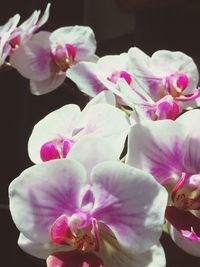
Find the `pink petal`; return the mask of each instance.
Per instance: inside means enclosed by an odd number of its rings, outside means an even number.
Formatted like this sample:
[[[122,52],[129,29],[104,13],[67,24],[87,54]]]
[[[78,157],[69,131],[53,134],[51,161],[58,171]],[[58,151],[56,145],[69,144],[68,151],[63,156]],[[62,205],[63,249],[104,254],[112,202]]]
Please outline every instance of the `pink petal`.
[[[115,162],[105,162],[97,165],[93,170],[91,176],[92,189],[95,196],[95,202],[92,211],[92,216],[102,223],[109,227],[112,232],[122,247],[131,253],[142,253],[152,247],[156,243],[157,243],[161,235],[165,209],[167,202],[167,191],[155,181],[152,176],[142,171],[124,164]]]
[[[149,121],[142,122],[144,124],[138,124],[132,127],[129,135],[128,142],[128,150],[127,163],[131,165],[139,168],[151,173],[155,177],[159,183],[166,185],[172,182],[173,183],[177,181],[182,172],[183,168],[182,164],[183,156],[182,151],[183,141],[185,136],[183,127],[179,123],[167,120],[153,122]]]
[[[58,159],[60,160],[55,160],[45,163],[36,165],[26,170],[10,184],[9,190],[10,202],[10,208],[13,219],[20,231],[30,240],[40,243],[45,243],[50,241],[49,231],[51,226],[56,219],[63,214],[70,215],[79,207],[79,197],[80,191],[86,179],[85,169],[79,164],[77,162]]]
[[[51,65],[50,67],[51,62],[49,37],[50,33],[48,32],[41,32],[37,34],[29,41],[25,43],[27,44],[22,45],[11,55],[10,60],[11,65],[16,68],[19,73],[26,78],[34,80],[41,81],[46,79],[49,78],[51,70]]]
[[[66,75],[69,78],[74,82],[75,82],[78,87],[80,90],[88,95],[93,97],[103,91],[107,89],[106,88],[97,75],[98,69],[97,65],[96,63],[88,62],[81,62],[77,64],[76,64],[67,70]]]

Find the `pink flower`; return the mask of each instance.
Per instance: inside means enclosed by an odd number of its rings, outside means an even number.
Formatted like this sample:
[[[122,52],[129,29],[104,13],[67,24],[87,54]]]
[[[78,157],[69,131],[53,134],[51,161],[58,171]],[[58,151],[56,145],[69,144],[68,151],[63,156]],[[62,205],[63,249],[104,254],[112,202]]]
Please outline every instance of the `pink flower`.
[[[150,57],[148,56],[139,49],[135,47],[129,50],[129,72],[135,77],[142,88],[151,96],[154,101],[157,101],[167,95],[172,96],[181,109],[184,101],[184,108],[190,106],[200,95],[200,91],[197,87],[199,78],[198,69],[191,57],[188,56],[181,52],[174,52],[166,50],[161,50],[156,52]]]
[[[49,14],[50,4],[48,4],[45,11],[43,16],[39,19],[39,17],[41,10],[37,11],[37,10],[33,12],[32,16],[23,23],[21,25],[17,26],[19,22],[20,18],[20,14],[17,14],[8,20],[8,21],[5,25],[1,26],[0,27],[0,66],[2,66],[7,58],[10,57],[17,48],[31,38],[35,31],[36,31],[48,20]]]
[[[16,28],[15,29],[12,33],[11,37],[10,38],[10,44],[12,45],[13,49],[12,53],[21,45],[22,45],[32,37],[36,31],[38,31],[40,27],[42,27],[47,21],[49,17],[49,12],[51,4],[49,3],[48,3],[43,15],[40,18],[41,10],[35,10],[31,16],[25,21]]]
[[[63,27],[51,33],[49,32],[40,32],[36,34],[28,41],[27,41],[14,52],[10,59],[11,65],[17,69],[22,76],[29,79],[32,93],[38,95],[50,92],[55,89],[63,83],[67,74],[68,69],[74,64],[83,60],[94,60],[95,58],[94,54],[96,47],[96,43],[93,31],[89,27],[83,26],[75,26],[73,27]]]
[[[188,57],[181,53],[179,61],[173,64],[178,68],[176,72],[171,70],[170,75],[164,74],[163,78],[158,78],[158,75],[152,74],[152,78],[147,79],[144,73],[142,78],[138,73],[140,71],[147,71],[147,67],[142,70],[142,63],[148,65],[148,74],[156,68],[154,66],[146,63],[145,59],[143,60],[142,56],[145,57],[139,49],[131,48],[127,53],[123,53],[119,55],[105,56],[99,59],[96,63],[84,62],[75,65],[68,71],[68,75],[77,85],[81,91],[93,97],[103,90],[111,90],[116,96],[118,105],[127,106],[132,109],[132,116],[136,122],[145,119],[155,120],[168,119],[175,119],[189,103],[191,105],[200,95],[200,90],[194,90],[194,93],[191,93],[192,79],[196,80],[197,85],[198,75],[197,69],[193,62],[190,62],[191,67],[189,70],[192,72],[190,76],[183,73],[179,73],[178,70],[181,60],[184,62],[191,58]],[[156,58],[159,57],[170,56],[170,53],[175,57],[180,54],[178,53],[166,52],[158,52],[154,54]],[[159,71],[159,67],[162,71],[162,64],[157,67],[157,72]],[[189,72],[187,66],[185,73]],[[153,84],[156,90],[152,90]],[[152,82],[148,83],[150,79]]]
[[[34,256],[46,259],[48,267],[57,266],[67,266],[71,267],[86,266],[94,266],[127,267],[138,266],[145,267],[166,266],[162,248],[157,245],[161,234],[165,208],[167,200],[167,194],[164,188],[157,183],[151,176],[144,172],[119,162],[113,161],[104,162],[107,158],[108,149],[101,138],[96,138],[96,144],[100,142],[101,146],[95,147],[94,142],[90,143],[89,137],[88,142],[84,143],[84,147],[80,146],[76,153],[73,153],[73,159],[65,160],[60,159],[36,165],[26,170],[12,182],[9,188],[11,214],[16,225],[21,232],[19,243],[22,249]],[[80,154],[85,156],[82,164],[76,160]],[[99,163],[91,165],[94,156],[99,158]]]
[[[189,253],[196,256],[200,256],[199,250],[200,246],[200,217],[199,213],[200,207],[200,166],[199,162],[200,158],[200,129],[199,127],[200,113],[199,109],[186,112],[173,122],[169,120],[154,122],[144,122],[133,127],[129,136],[128,152],[127,163],[146,171],[152,174],[158,182],[164,186],[169,192],[169,205],[166,210],[166,218],[169,223],[170,232],[172,237],[179,246]]]
[[[28,146],[29,156],[34,163],[38,163],[42,161],[46,161],[58,158],[66,158],[70,150],[76,142],[85,136],[91,134],[105,138],[114,149],[116,153],[116,157],[119,158],[124,146],[124,143],[130,127],[129,122],[125,113],[111,105],[105,103],[99,104],[93,104],[89,102],[87,106],[81,111],[77,105],[69,104],[51,113],[41,120],[34,128],[29,140]],[[96,101],[95,98],[92,102]]]
[[[17,13],[16,15],[9,19],[7,23],[2,26],[0,26],[0,65],[1,67],[4,63],[6,59],[10,53],[12,49],[12,47],[10,43],[10,39],[13,32],[15,30],[20,18],[20,17]]]
[[[114,91],[118,90],[118,81],[123,78],[128,84],[132,84],[133,80],[131,76],[127,71],[127,65],[128,57],[127,53],[123,53],[119,55],[110,55],[99,58],[97,62],[81,62],[73,66],[68,72],[68,77],[75,82],[81,91],[92,97],[96,96],[96,95],[105,90],[112,89],[110,90],[116,92]]]

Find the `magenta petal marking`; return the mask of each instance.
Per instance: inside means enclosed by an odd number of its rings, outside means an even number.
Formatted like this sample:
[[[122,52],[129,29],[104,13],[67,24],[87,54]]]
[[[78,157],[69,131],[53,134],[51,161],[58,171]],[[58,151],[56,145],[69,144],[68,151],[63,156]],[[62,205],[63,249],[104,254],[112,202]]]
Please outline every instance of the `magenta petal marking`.
[[[200,219],[195,216],[191,213],[187,211],[182,211],[177,208],[173,206],[169,206],[166,208],[166,212],[165,214],[166,218],[175,228],[177,230],[181,233],[182,233],[186,238],[188,234],[185,233],[191,232],[189,233],[195,232],[196,237],[200,238]]]
[[[178,87],[182,89],[182,90],[186,89],[189,83],[189,79],[186,74],[182,73],[180,74],[179,75],[176,82],[177,86]]]
[[[75,251],[65,252],[58,252],[54,253],[48,257],[47,262],[47,267],[92,267],[102,267],[104,266],[103,262],[99,257],[92,253],[82,253],[78,251],[74,250]]]
[[[55,159],[59,159],[60,157],[59,151],[58,150],[56,146],[53,141],[49,141],[42,145],[41,149],[40,150],[40,156],[43,162]]]
[[[50,234],[51,239],[53,243],[58,244],[67,244],[68,239],[72,239],[73,237],[73,236],[69,227],[68,224],[67,216],[65,215],[61,215],[53,224],[51,227]]]
[[[113,72],[110,77],[107,77],[108,80],[115,84],[117,83],[117,82],[120,78],[124,78],[129,85],[131,84],[132,80],[132,78],[130,74],[125,71],[115,71],[117,72]]]
[[[70,150],[72,146],[74,143],[73,141],[68,140],[64,140],[62,144],[62,148],[63,158],[65,158]]]
[[[124,78],[129,85],[131,84],[132,80],[132,78],[130,74],[125,71],[120,71],[119,74],[120,78]]]
[[[76,57],[76,49],[73,45],[69,44],[67,44],[65,45],[68,55],[68,57],[72,63],[75,59]]]
[[[179,114],[180,113],[180,109],[177,103],[173,102],[170,103],[169,101],[159,101],[157,105],[156,115],[158,116],[158,119],[170,119],[175,120]]]
[[[187,101],[191,101],[195,100],[200,97],[200,88],[198,88],[195,92],[195,93],[187,95],[183,95],[179,97],[176,97],[175,100],[178,101],[186,102]]]

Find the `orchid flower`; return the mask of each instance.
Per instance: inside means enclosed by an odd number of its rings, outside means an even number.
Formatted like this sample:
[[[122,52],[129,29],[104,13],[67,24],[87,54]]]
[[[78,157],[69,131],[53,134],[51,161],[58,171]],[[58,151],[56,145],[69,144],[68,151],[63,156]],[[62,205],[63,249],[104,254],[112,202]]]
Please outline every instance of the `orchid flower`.
[[[131,130],[129,137],[127,163],[131,165],[139,168],[152,174],[158,182],[164,186],[169,191],[169,202],[165,215],[169,225],[169,230],[174,241],[183,249],[187,252],[196,256],[200,256],[200,170],[200,166],[199,162],[200,158],[200,129],[199,125],[200,115],[200,110],[193,110],[185,113],[174,121],[167,120],[154,122],[146,121],[141,124],[135,125]]]
[[[134,66],[131,65],[132,59],[129,54],[130,54],[131,48],[128,53],[123,53],[119,55],[105,56],[99,59],[96,63],[88,62],[82,62],[73,66],[68,72],[68,76],[76,83],[80,90],[92,97],[105,90],[110,90],[115,94],[118,105],[128,106],[133,111],[130,111],[133,120],[137,122],[146,119],[154,120],[169,119],[174,119],[181,113],[182,109],[177,103],[171,95],[163,94],[162,98],[155,100],[150,93],[140,86],[138,82],[138,78],[132,69]]]
[[[32,93],[38,95],[47,93],[57,88],[64,82],[69,68],[74,64],[80,61],[86,60],[91,61],[97,59],[94,55],[96,47],[96,43],[93,31],[89,27],[83,26],[74,26],[70,27],[66,27],[60,28],[50,34],[50,32],[42,31],[36,34],[28,41],[19,47],[11,56],[10,61],[11,65],[17,69],[20,74],[26,78],[30,79],[30,85]]]
[[[12,49],[12,47],[10,43],[10,39],[13,32],[15,30],[18,23],[20,19],[20,18],[19,14],[16,14],[16,15],[9,19],[7,23],[2,26],[0,26],[0,66],[2,66],[3,65],[5,61]]]
[[[118,156],[119,157],[123,149],[126,137],[130,128],[130,124],[125,113],[111,105],[105,103],[97,104],[94,102],[95,98],[94,97],[93,104],[89,102],[87,106],[81,111],[79,107],[73,104],[67,105],[49,114],[38,123],[34,128],[29,140],[28,146],[29,156],[34,163],[38,163],[40,162],[58,158],[65,158],[73,145],[82,137],[89,134],[94,134],[98,136],[102,136],[112,144]]]
[[[68,72],[68,76],[71,80],[75,82],[81,91],[92,97],[96,96],[98,94],[104,90],[110,89],[115,92],[118,86],[118,81],[123,78],[128,84],[132,84],[133,80],[130,74],[126,71],[127,67],[128,55],[127,53],[123,53],[119,55],[112,55],[106,56],[99,58],[97,62],[81,62],[73,66]]]
[[[155,181],[152,176],[142,171],[111,159],[115,153],[112,149],[108,150],[107,145],[102,138],[92,137],[92,144],[89,137],[87,142],[79,141],[83,145],[75,144],[79,149],[69,151],[74,155],[67,159],[60,159],[38,164],[26,170],[12,182],[9,188],[11,214],[16,225],[20,231],[19,244],[23,250],[39,258],[47,259],[47,267],[63,266],[76,267],[82,266],[115,267],[165,267],[165,259],[162,248],[158,243],[161,234],[165,208],[167,200],[167,191]],[[84,158],[80,164],[79,157]],[[111,161],[107,161],[109,153]],[[98,158],[94,163],[94,157]]]
[[[33,12],[32,16],[23,23],[21,25],[17,26],[19,22],[20,18],[20,14],[17,14],[8,20],[8,21],[5,25],[1,26],[0,27],[0,65],[1,67],[4,63],[7,57],[10,57],[17,48],[32,37],[33,34],[48,20],[49,14],[50,4],[48,4],[45,11],[43,16],[39,19],[39,17],[41,10],[37,11],[37,10]]]
[[[22,45],[32,37],[36,31],[46,23],[49,17],[49,12],[51,4],[49,3],[48,3],[43,15],[40,18],[41,10],[35,10],[30,17],[16,28],[12,33],[10,40],[10,44],[12,45],[13,49],[12,53],[21,45]]]
[[[129,71],[137,80],[142,88],[151,96],[153,100],[157,101],[166,95],[170,95],[176,102],[179,106],[183,105],[185,109],[185,107],[190,106],[192,102],[193,102],[200,97],[200,89],[197,89],[198,82],[199,78],[198,70],[192,58],[181,52],[174,52],[166,50],[161,50],[156,52],[150,57],[148,56],[138,48],[134,47],[128,51],[129,57]]]

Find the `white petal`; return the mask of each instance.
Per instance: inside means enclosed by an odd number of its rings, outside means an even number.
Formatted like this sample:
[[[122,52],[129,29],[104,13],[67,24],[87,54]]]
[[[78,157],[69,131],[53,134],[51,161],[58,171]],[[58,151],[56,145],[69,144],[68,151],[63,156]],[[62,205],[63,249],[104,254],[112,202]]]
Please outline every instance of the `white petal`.
[[[64,74],[60,74],[54,73],[53,75],[52,73],[50,77],[46,79],[41,81],[37,81],[31,80],[30,83],[30,89],[32,93],[32,94],[37,95],[42,95],[50,92],[56,89],[61,85],[63,84],[66,77]]]
[[[170,224],[169,231],[170,229],[170,234],[174,242],[182,249],[186,252],[193,256],[200,257],[200,241],[196,241],[190,240],[185,237]]]
[[[124,112],[113,106],[106,104],[96,104],[98,105],[93,105],[89,108],[83,109],[78,126],[81,130],[81,128],[85,129],[79,133],[78,136],[82,136],[89,133],[94,133],[95,135],[104,137],[109,143],[113,145],[113,151],[114,149],[120,158],[128,132],[130,128],[130,124],[127,116]]]
[[[101,244],[101,249],[98,255],[99,256],[101,257],[106,267],[160,267],[165,267],[166,263],[164,251],[161,245],[160,244],[156,245],[155,245],[149,250],[143,253],[139,254],[135,254],[131,253],[131,254],[121,248],[116,241],[115,241],[110,237],[106,235],[106,236],[103,237]]]
[[[39,243],[32,241],[27,238],[26,238],[21,232],[18,240],[18,244],[21,249],[27,253],[33,256],[38,258],[45,259],[51,254],[54,252],[61,251],[67,251],[68,248],[69,250],[69,246],[64,245],[62,246],[55,245],[52,243],[51,242],[47,243]]]
[[[90,174],[92,169],[99,163],[106,161],[113,160],[118,160],[118,156],[114,150],[113,151],[113,147],[108,141],[101,137],[98,137],[92,134],[88,134],[88,135],[83,137],[73,145],[71,149],[68,154],[68,159],[70,159],[75,160],[79,162],[84,166],[87,171],[88,175]]]
[[[76,49],[76,61],[81,61],[89,59],[92,55],[94,55],[96,48],[96,42],[94,34],[91,28],[86,26],[75,26],[63,27],[58,29],[51,34],[50,39],[52,43],[53,47],[54,46],[58,44],[64,45],[67,44],[73,45]]]

